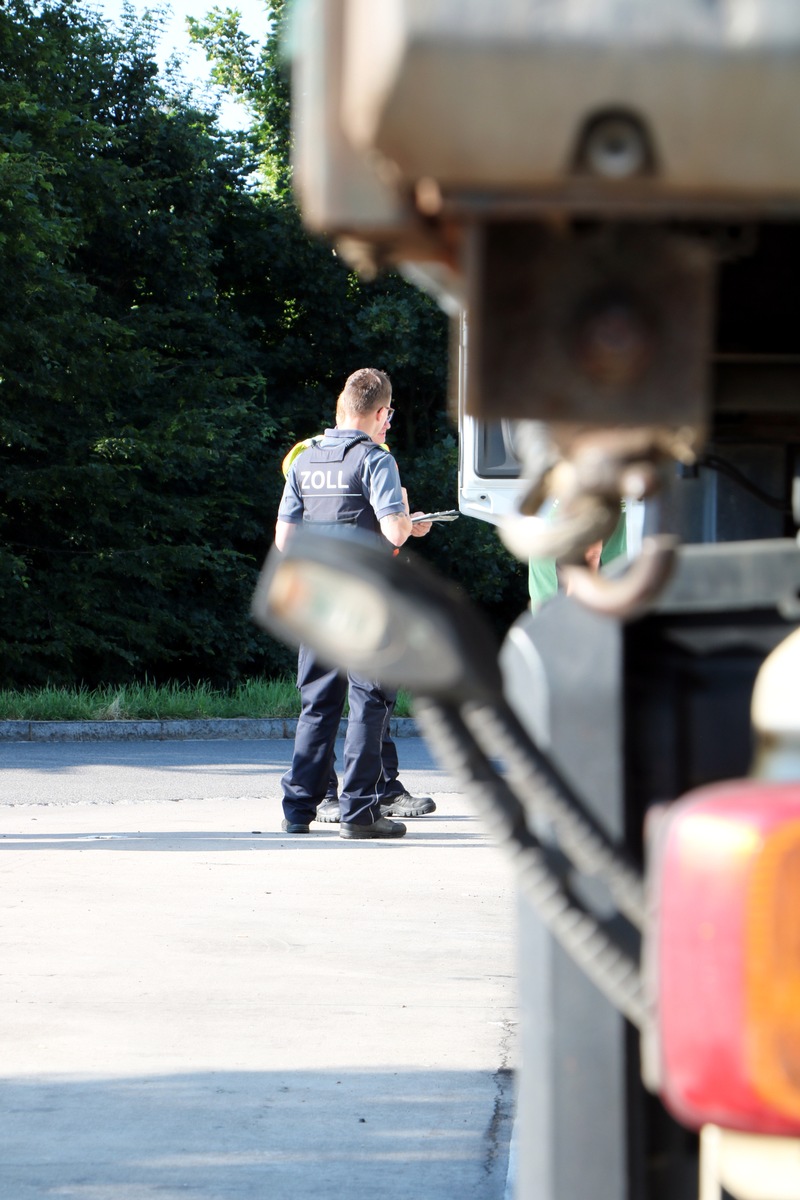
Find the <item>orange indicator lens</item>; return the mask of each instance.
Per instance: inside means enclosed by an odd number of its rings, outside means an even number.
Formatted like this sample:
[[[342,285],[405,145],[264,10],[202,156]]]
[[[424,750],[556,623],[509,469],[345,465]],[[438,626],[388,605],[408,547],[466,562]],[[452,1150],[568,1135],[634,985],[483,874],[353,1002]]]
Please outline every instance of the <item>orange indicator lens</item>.
[[[775,784],[748,779],[696,791],[666,810],[656,831],[650,877],[654,924],[647,956],[652,965],[648,980],[655,1017],[656,1085],[669,1109],[684,1123],[696,1127],[707,1123],[756,1132],[797,1135],[800,1130],[800,784]]]
[[[800,1121],[800,821],[793,821],[769,834],[753,867],[746,925],[746,1016],[748,1028],[749,1054],[754,1084],[761,1095],[772,1102],[784,1112]]]

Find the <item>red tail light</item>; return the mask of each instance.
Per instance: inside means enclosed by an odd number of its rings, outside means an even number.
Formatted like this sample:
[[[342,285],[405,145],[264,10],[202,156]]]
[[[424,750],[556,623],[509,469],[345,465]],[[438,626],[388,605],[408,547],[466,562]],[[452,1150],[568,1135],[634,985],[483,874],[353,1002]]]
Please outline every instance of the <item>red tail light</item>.
[[[647,1054],[664,1102],[683,1123],[697,1127],[709,1122],[730,1128],[780,1134],[800,1134],[800,783],[774,784],[753,780],[720,785],[692,793],[657,817],[649,834],[652,848],[650,880],[654,922],[647,950],[647,973],[655,1014],[655,1039]]]

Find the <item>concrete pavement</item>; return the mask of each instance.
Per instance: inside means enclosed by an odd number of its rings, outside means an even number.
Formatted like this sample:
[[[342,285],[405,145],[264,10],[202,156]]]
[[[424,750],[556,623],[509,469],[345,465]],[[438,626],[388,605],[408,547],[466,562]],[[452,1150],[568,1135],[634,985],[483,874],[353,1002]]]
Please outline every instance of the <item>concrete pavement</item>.
[[[333,826],[314,826],[308,838],[280,834],[279,778],[291,750],[290,741],[0,746],[0,891],[4,912],[0,951],[0,1090],[3,1118],[0,1195],[6,1200],[58,1197],[76,1200],[334,1200],[498,1200],[504,1195],[511,1119],[516,1011],[511,872],[464,801],[416,738],[400,746],[405,785],[435,794],[437,814],[409,822],[409,836],[396,843],[344,843]]]

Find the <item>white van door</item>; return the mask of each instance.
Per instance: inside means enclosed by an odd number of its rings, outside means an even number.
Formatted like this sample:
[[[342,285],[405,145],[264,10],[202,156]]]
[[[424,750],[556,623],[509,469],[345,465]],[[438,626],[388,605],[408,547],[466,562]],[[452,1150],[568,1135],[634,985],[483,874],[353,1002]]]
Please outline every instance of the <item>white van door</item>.
[[[459,319],[457,367],[458,376],[459,459],[458,500],[461,513],[498,525],[504,517],[516,509],[517,502],[524,490],[524,484],[520,479],[521,463],[514,451],[513,422],[503,419],[495,421],[478,420],[467,415],[465,411],[467,356],[467,319],[463,314]]]

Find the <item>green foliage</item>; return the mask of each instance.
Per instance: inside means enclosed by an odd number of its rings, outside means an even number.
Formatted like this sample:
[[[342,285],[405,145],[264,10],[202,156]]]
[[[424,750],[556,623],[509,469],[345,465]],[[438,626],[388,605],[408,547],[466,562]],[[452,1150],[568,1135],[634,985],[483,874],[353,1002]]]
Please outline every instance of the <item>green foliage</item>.
[[[271,32],[263,48],[241,35],[235,13],[217,9],[194,28],[222,83],[247,101],[254,118],[250,135],[226,134],[173,71],[161,79],[152,52],[159,11],[140,21],[129,9],[121,31],[112,31],[78,0],[7,0],[0,14],[0,478],[0,684],[126,684],[146,674],[157,682],[179,678],[225,687],[251,675],[293,672],[294,653],[256,630],[249,618],[249,601],[258,568],[269,545],[282,486],[280,460],[293,442],[332,423],[335,399],[348,373],[362,365],[380,366],[392,376],[398,413],[390,439],[407,485],[425,505],[453,504],[456,458],[444,415],[447,319],[430,300],[393,273],[368,284],[358,279],[327,244],[307,237],[290,193],[289,85],[279,46],[285,5],[270,4]],[[484,606],[504,616],[516,574],[491,532],[463,519],[451,532],[433,531],[429,547],[471,543],[472,568],[466,576],[463,553],[430,555]]]
[[[8,681],[122,680],[146,669],[158,677],[186,673],[228,679],[250,667],[287,665],[284,649],[267,645],[245,618],[256,567],[269,539],[264,532],[279,489],[266,485],[261,464],[276,453],[280,421],[265,408],[261,349],[229,295],[229,248],[252,228],[249,183],[254,167],[243,146],[223,140],[210,116],[175,101],[159,84],[145,29],[113,36],[69,0],[48,4],[16,2],[0,11],[0,283],[7,299],[0,324],[0,544],[3,677]]]
[[[291,201],[291,167],[290,163],[291,129],[290,115],[291,101],[290,71],[283,52],[288,16],[285,0],[265,0],[265,23],[269,25],[269,33],[261,47],[240,28],[240,15],[237,9],[214,7],[202,21],[191,17],[187,21],[191,39],[203,48],[212,67],[212,79],[249,108],[253,121],[252,130],[260,150],[262,173],[272,191]]]
[[[51,721],[132,720],[170,720],[294,718],[299,715],[299,694],[292,676],[270,679],[253,677],[227,689],[215,688],[205,681],[183,684],[174,681],[160,686],[149,681],[124,685],[70,688],[51,685],[19,691],[0,689],[0,720]],[[395,709],[395,716],[406,717],[410,714],[411,699],[408,693],[400,692]]]
[[[107,720],[191,720],[235,718],[296,717],[299,711],[298,695],[293,678],[285,677],[268,680],[256,677],[226,689],[215,688],[206,681],[183,684],[174,681],[160,685],[148,680],[123,685],[73,688],[52,685],[18,691],[0,689],[0,720],[76,721]]]
[[[392,272],[371,283],[362,281],[342,263],[330,245],[306,235],[291,192],[290,80],[284,49],[288,20],[286,0],[273,0],[266,6],[271,32],[261,48],[241,32],[237,10],[217,7],[202,21],[188,21],[193,38],[206,52],[218,81],[248,104],[269,199],[259,211],[262,233],[274,248],[264,277],[249,275],[240,297],[249,314],[261,321],[268,355],[270,391],[280,395],[290,419],[290,431],[295,441],[332,422],[335,399],[347,375],[358,366],[375,365],[387,371],[392,378],[398,409],[391,445],[411,454],[434,443],[443,431],[447,360],[447,319],[434,302]]]

